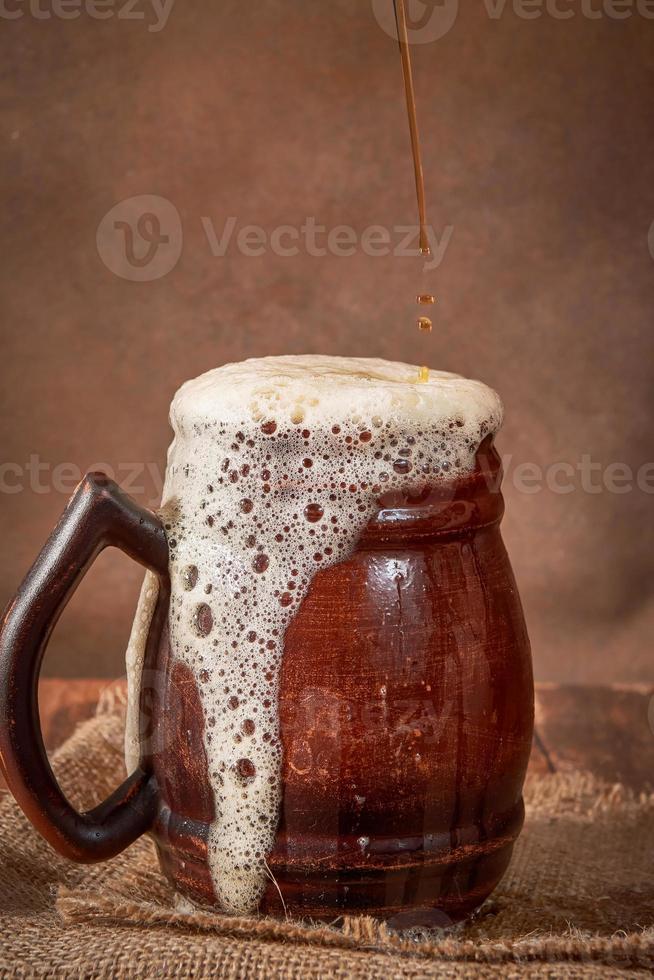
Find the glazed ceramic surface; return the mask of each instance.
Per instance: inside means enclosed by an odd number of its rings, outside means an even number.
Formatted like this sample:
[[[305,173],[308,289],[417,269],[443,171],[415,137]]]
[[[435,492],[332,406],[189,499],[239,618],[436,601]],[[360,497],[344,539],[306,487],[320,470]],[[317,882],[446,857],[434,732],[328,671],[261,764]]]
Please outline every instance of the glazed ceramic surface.
[[[390,500],[366,531],[349,559],[317,574],[286,635],[280,688],[280,729],[283,748],[282,801],[275,846],[267,859],[272,877],[259,908],[265,912],[332,918],[340,913],[362,912],[407,923],[457,921],[482,904],[504,873],[523,820],[522,787],[530,750],[533,720],[533,687],[529,646],[516,586],[499,529],[504,504],[498,491],[499,461],[489,438],[478,451],[476,472],[449,485],[426,489],[419,498]],[[141,697],[142,740],[161,795],[153,831],[163,867],[180,892],[199,904],[214,904],[215,895],[207,865],[207,833],[216,813],[207,773],[205,721],[193,675],[184,664],[171,658],[166,627],[153,639]]]

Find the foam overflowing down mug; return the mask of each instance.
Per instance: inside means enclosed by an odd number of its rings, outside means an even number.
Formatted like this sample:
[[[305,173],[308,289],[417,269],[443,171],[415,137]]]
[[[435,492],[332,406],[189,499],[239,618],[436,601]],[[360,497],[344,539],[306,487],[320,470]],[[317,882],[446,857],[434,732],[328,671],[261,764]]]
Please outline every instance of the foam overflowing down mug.
[[[496,393],[479,382],[437,372],[419,384],[417,367],[378,360],[304,356],[256,359],[215,369],[179,389],[170,412],[174,432],[161,507],[154,513],[137,505],[103,474],[87,474],[5,614],[0,640],[0,753],[8,785],[34,826],[62,855],[84,862],[111,858],[146,831],[153,834],[163,872],[190,903],[231,913],[291,914],[319,919],[362,912],[400,926],[461,921],[482,904],[504,873],[523,820],[522,788],[533,732],[533,689],[529,645],[516,586],[499,530],[503,509],[500,462],[492,443],[503,413]],[[127,780],[106,802],[86,813],[75,812],[58,787],[44,752],[38,719],[37,682],[44,649],[58,616],[91,562],[108,545],[117,546],[147,568],[128,649]]]

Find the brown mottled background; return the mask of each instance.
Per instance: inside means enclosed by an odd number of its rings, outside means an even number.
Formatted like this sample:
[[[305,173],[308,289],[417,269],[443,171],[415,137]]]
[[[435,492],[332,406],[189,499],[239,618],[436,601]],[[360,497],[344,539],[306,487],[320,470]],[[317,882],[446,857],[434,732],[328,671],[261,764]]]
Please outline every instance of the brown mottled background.
[[[323,225],[401,225],[415,221],[412,176],[397,46],[376,22],[369,0],[177,0],[162,30],[149,0],[133,7],[144,19],[125,19],[120,0],[106,20],[95,20],[83,6],[77,19],[38,19],[16,0],[3,7],[23,15],[0,23],[1,123],[2,457],[0,601],[7,600],[65,504],[76,474],[53,466],[107,464],[125,483],[128,463],[145,462],[152,468],[136,480],[138,500],[153,503],[169,437],[166,408],[179,382],[221,362],[254,355],[309,351],[413,360],[479,377],[501,390],[508,414],[499,449],[511,456],[504,530],[526,608],[539,680],[652,682],[654,496],[638,489],[621,494],[585,491],[520,493],[510,475],[517,463],[591,460],[637,467],[654,458],[652,435],[654,261],[647,240],[654,213],[654,23],[641,10],[592,0],[599,18],[584,17],[579,0],[558,4],[575,16],[526,19],[507,4],[463,0],[451,30],[437,41],[413,46],[432,223],[439,234],[450,224],[454,230],[444,260],[430,281],[439,297],[434,333],[420,337],[412,324],[419,260],[408,258],[243,256],[233,245],[224,258],[212,256],[200,218],[210,218],[219,234],[227,217],[271,230],[312,216]],[[47,656],[50,674],[118,675],[141,572],[125,558],[113,552],[102,557],[61,620]],[[109,271],[96,249],[96,230],[105,213],[126,197],[158,194],[176,205],[183,227],[183,250],[176,268],[153,282],[128,282]]]

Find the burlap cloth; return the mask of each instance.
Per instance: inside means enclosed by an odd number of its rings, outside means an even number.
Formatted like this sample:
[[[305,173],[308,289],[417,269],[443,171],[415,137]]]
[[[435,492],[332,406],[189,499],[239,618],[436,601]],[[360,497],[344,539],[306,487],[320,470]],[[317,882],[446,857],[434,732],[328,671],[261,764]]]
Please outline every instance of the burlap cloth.
[[[456,977],[590,977],[641,976],[654,968],[654,851],[652,845],[654,799],[600,783],[587,773],[529,778],[526,787],[527,820],[508,874],[475,922],[452,935],[399,937],[371,919],[348,919],[330,927],[254,918],[229,918],[181,911],[159,870],[151,841],[144,838],[114,860],[95,866],[75,866],[57,856],[34,832],[8,795],[0,804],[0,972],[2,976],[129,977],[171,976],[248,978],[293,977],[383,978]],[[76,806],[88,809],[109,793],[123,777],[122,748],[123,706],[113,690],[101,701],[96,717],[80,726],[74,736],[55,754],[54,768],[65,791]]]

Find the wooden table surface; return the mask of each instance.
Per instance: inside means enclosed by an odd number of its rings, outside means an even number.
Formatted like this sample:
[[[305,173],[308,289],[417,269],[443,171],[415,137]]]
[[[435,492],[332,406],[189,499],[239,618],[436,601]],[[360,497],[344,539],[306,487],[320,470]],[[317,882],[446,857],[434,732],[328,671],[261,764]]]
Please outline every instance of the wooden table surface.
[[[538,684],[536,688],[536,734],[529,768],[537,773],[585,769],[611,783],[620,783],[638,792],[654,790],[654,686],[623,686],[603,687]],[[74,730],[78,723],[92,716],[100,693],[113,682],[105,679],[43,679],[40,683],[40,713],[46,747],[51,751],[63,742]]]

